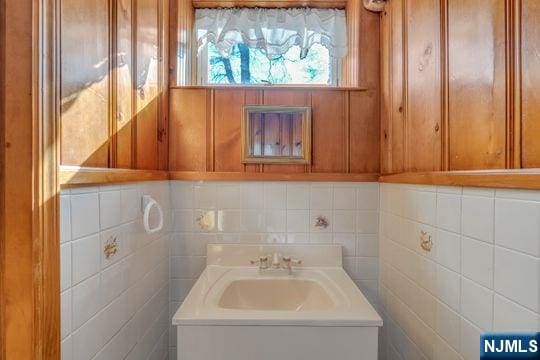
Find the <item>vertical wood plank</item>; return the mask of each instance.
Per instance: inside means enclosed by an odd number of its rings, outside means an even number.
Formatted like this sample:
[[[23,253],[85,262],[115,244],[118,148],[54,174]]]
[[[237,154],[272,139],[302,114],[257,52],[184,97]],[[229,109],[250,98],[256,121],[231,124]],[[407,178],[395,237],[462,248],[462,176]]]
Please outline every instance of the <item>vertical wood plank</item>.
[[[379,154],[380,150],[380,145],[379,141],[380,135],[379,131],[380,127],[377,114],[379,113],[373,98],[377,96],[374,91],[350,91],[350,114],[350,172],[355,173],[378,173],[380,170]]]
[[[487,2],[480,0],[449,0],[448,8],[449,22],[449,132],[449,160],[450,170],[494,169],[505,168],[506,124],[506,108],[504,99],[506,94],[505,27],[505,0],[496,0]]]
[[[407,30],[406,34],[407,44],[407,73],[406,77],[407,97],[406,119],[407,123],[406,143],[407,171],[439,171],[441,167],[441,94],[440,67],[440,5],[439,0],[407,0]]]
[[[312,112],[313,116],[312,131],[312,144],[313,160],[311,168],[311,172],[334,172],[343,173],[346,169],[347,150],[346,146],[346,127],[347,121],[345,91],[339,91],[317,90],[312,92]]]
[[[158,140],[158,159],[157,170],[168,170],[168,148],[169,120],[168,112],[169,76],[169,20],[170,16],[169,11],[169,0],[158,0],[159,22],[159,51],[158,71],[159,77],[158,85],[159,91],[158,132],[157,136]]]
[[[136,111],[136,169],[158,169],[158,144],[157,140],[159,103],[159,78],[158,61],[159,57],[158,20],[158,0],[136,0],[136,37],[137,41],[136,48],[137,55],[136,66]]]
[[[61,157],[62,164],[69,165],[107,167],[109,152],[109,105],[110,101],[109,86],[109,20],[108,0],[90,0],[86,1],[72,0],[61,0],[61,29],[60,40],[62,49],[61,64],[61,129],[62,142]]]
[[[215,171],[243,171],[243,166],[241,159],[241,128],[242,110],[245,98],[245,90],[238,90],[216,90],[214,102],[215,130],[214,149],[215,147]]]
[[[522,99],[521,103],[522,121],[521,125],[522,157],[522,168],[536,168],[540,167],[540,27],[538,23],[540,18],[540,2],[533,0],[522,0],[522,17],[521,38],[522,44],[521,59],[522,63],[521,90]]]
[[[2,52],[0,100],[2,104],[1,123],[2,132],[0,145],[2,158],[1,164],[2,180],[1,187],[3,208],[0,212],[2,229],[0,271],[1,283],[0,303],[2,315],[2,336],[0,354],[1,359],[32,359],[41,355],[35,335],[38,334],[39,320],[35,289],[40,280],[39,259],[34,258],[42,254],[33,247],[40,241],[34,238],[33,221],[35,181],[40,179],[34,173],[34,144],[33,139],[35,118],[33,114],[34,99],[36,87],[33,81],[35,54],[32,49],[36,46],[34,29],[33,4],[29,1],[6,0],[0,2],[1,33],[0,31]]]
[[[116,51],[115,55],[116,65],[116,113],[111,120],[116,122],[116,167],[123,168],[132,168],[133,148],[132,126],[133,120],[133,87],[134,81],[132,41],[133,36],[132,29],[132,4],[131,0],[117,0],[116,23]]]
[[[169,170],[174,171],[206,171],[207,145],[207,108],[210,104],[207,101],[207,93],[205,89],[178,89],[170,89],[170,119],[169,164]]]

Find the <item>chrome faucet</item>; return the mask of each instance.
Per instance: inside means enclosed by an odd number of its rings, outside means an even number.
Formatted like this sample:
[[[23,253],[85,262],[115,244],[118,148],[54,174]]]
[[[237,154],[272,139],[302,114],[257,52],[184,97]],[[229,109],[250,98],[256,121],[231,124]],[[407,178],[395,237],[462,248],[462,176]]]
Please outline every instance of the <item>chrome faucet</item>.
[[[281,269],[279,268],[285,269],[290,276],[292,273],[292,264],[298,265],[302,264],[302,260],[293,259],[287,255],[280,257],[280,253],[275,253],[271,255],[264,255],[260,256],[258,260],[251,260],[250,262],[252,265],[259,264],[259,270],[264,270],[269,268],[269,258],[272,257],[271,268],[274,269]]]
[[[283,256],[282,261],[283,261],[283,265],[281,265],[282,268],[287,270],[289,275],[293,274],[292,273],[292,264],[299,265],[303,264],[302,263],[302,261],[297,259],[293,259],[289,256]]]

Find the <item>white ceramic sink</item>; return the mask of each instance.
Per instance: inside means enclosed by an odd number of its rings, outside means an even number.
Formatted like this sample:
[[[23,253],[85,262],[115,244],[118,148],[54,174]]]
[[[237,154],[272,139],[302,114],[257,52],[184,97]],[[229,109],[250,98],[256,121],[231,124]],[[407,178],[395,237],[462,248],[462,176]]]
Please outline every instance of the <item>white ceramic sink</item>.
[[[289,245],[211,244],[207,250],[207,266],[174,316],[172,322],[177,328],[177,356],[179,360],[267,360],[284,359],[307,360],[326,360],[336,358],[343,360],[357,360],[360,353],[363,360],[377,360],[378,327],[382,326],[382,320],[342,267],[342,254],[340,245]],[[293,267],[291,274],[285,269],[260,269],[256,266],[250,265],[249,261],[274,252],[302,260],[302,266]]]
[[[230,283],[224,291],[218,303],[221,308],[230,309],[281,311],[300,311],[329,310],[336,306],[328,294],[320,284],[312,280],[290,279],[246,279],[244,280],[236,280]]]

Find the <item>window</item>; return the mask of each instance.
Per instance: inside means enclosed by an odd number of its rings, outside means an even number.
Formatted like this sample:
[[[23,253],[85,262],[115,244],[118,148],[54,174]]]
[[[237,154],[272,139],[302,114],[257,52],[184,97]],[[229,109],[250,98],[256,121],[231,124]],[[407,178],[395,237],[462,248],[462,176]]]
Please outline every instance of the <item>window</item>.
[[[343,10],[321,9],[198,9],[196,13],[195,32],[198,45],[197,58],[197,84],[282,84],[339,85],[340,59],[346,55],[347,47],[345,14]]]

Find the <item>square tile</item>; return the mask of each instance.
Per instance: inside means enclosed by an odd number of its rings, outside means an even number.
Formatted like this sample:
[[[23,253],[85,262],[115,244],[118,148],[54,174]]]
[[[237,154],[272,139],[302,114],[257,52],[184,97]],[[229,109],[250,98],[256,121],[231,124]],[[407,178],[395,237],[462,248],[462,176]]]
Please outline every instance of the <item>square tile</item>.
[[[490,290],[464,278],[462,278],[461,285],[461,314],[477,326],[485,331],[489,331],[492,330],[493,324],[492,313],[493,315],[493,292]]]
[[[334,233],[333,238],[333,243],[342,245],[342,248],[343,256],[355,256],[356,254],[356,243],[355,234],[345,233]]]
[[[460,309],[460,299],[461,293],[460,278],[459,274],[440,266],[437,267],[436,282],[436,292],[437,298],[441,300],[453,310],[459,313]]]
[[[540,315],[529,310],[505,298],[495,294],[494,301],[494,331],[505,332],[511,331],[512,332],[534,332],[540,330]]]
[[[333,203],[333,188],[330,186],[318,186],[312,185],[310,195],[310,209],[332,209]]]
[[[72,320],[72,305],[71,290],[68,290],[61,293],[60,300],[60,318],[61,322],[60,326],[61,330],[61,339],[65,339],[69,335],[71,334]]]
[[[71,243],[67,243],[60,246],[60,290],[63,291],[71,287],[72,279],[72,266]]]
[[[242,210],[241,215],[241,223],[242,231],[246,232],[257,233],[265,231],[265,214],[263,210],[259,210],[255,209],[256,210]]]
[[[120,191],[109,191],[105,192],[100,192],[99,196],[100,208],[100,227],[102,230],[117,226],[121,224],[122,217],[121,210],[121,195]]]
[[[461,197],[458,195],[441,194],[437,194],[437,226],[440,228],[457,233],[461,232]]]
[[[309,233],[309,210],[287,210],[287,232],[292,233]]]
[[[217,189],[215,184],[211,183],[199,182],[194,187],[194,196],[195,208],[200,209],[215,209],[217,206]]]
[[[264,183],[252,182],[250,183],[242,183],[241,200],[241,207],[244,209],[264,209]]]
[[[356,230],[356,212],[353,210],[334,210],[333,215],[333,232],[341,232],[354,233]]]
[[[540,202],[523,201],[515,200],[497,199],[495,203],[495,243],[508,248],[524,252],[540,258]]]
[[[460,349],[460,353],[465,360],[475,360],[480,359],[480,349],[479,345],[480,341],[480,336],[483,331],[476,326],[470,322],[463,318],[461,320],[460,332],[461,334]]]
[[[462,253],[461,251],[462,266],[461,273],[466,277],[488,288],[493,289],[493,245],[465,237],[462,237]]]
[[[60,243],[71,241],[71,203],[69,195],[61,195],[60,198]]]
[[[72,250],[71,258],[72,270],[72,283],[76,284],[89,277],[97,273],[100,269],[101,256],[100,245],[100,238],[98,234],[96,234],[72,242],[71,250]]]
[[[240,193],[241,193],[239,185],[218,185],[217,189],[218,207],[220,209],[241,209],[241,198]]]
[[[73,315],[72,319],[73,329],[77,329],[95,315],[101,308],[100,283],[100,276],[97,275],[77,285],[72,288],[72,307]]]
[[[221,232],[240,232],[241,228],[241,215],[240,210],[218,210],[217,213],[217,230]]]
[[[100,228],[99,223],[100,214],[99,211],[99,199],[97,193],[89,193],[85,194],[71,195],[71,229],[72,239],[77,239],[98,232]]]
[[[93,358],[96,353],[100,350],[105,343],[105,339],[103,333],[105,325],[102,317],[98,316],[93,318],[72,334],[73,342],[73,353],[76,360],[88,360]]]
[[[536,312],[540,312],[540,259],[528,255],[498,247],[495,247],[495,276],[494,287],[495,291],[516,302],[521,305],[530,309]]]
[[[287,212],[284,210],[266,210],[265,213],[265,220],[266,232],[277,233],[286,231],[287,219]]]
[[[461,256],[461,239],[459,235],[454,233],[449,232],[442,230],[438,230],[436,240],[437,238],[437,243],[435,244],[436,260],[441,265],[445,266],[454,271],[460,272]]]
[[[356,245],[356,256],[373,256],[375,257],[379,255],[379,239],[378,235],[372,234],[357,234]]]
[[[352,187],[347,187],[335,186],[333,193],[333,208],[340,210],[356,210],[356,188]]]
[[[357,210],[379,210],[379,183],[371,183],[367,184],[363,183],[358,185],[357,190]],[[396,199],[391,198],[390,201],[394,201]]]
[[[463,196],[462,201],[462,216],[461,223],[463,235],[487,242],[493,242],[494,214],[494,199],[487,197],[479,197]]]
[[[356,276],[352,279],[359,280],[374,280],[378,279],[378,269],[379,265],[378,262],[378,258],[374,257],[357,257]]]
[[[287,196],[286,185],[282,183],[264,183],[264,207],[267,209],[286,209]]]
[[[309,185],[301,185],[287,184],[287,209],[301,210],[305,210],[309,209],[310,205],[310,189]]]
[[[121,189],[121,215],[122,217],[121,222],[123,223],[130,222],[136,220],[138,216],[142,216],[141,207],[141,201],[138,192],[135,188],[130,188],[126,189]]]
[[[441,302],[437,302],[436,311],[436,326],[435,328],[438,335],[442,337],[445,341],[458,351],[460,346],[460,326],[461,316]]]
[[[357,211],[357,223],[356,232],[364,234],[378,234],[379,222],[378,212],[372,211]]]
[[[194,188],[192,182],[180,181],[170,181],[171,201],[171,205],[173,209],[190,209],[194,208],[195,203]]]

